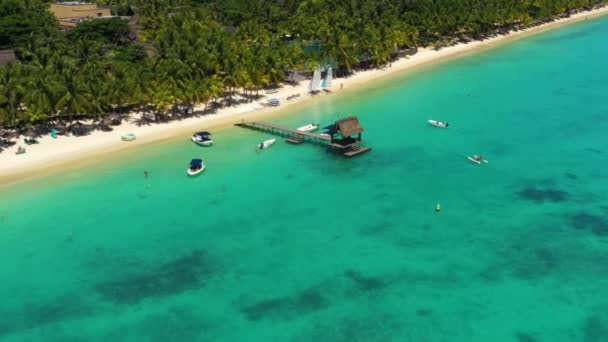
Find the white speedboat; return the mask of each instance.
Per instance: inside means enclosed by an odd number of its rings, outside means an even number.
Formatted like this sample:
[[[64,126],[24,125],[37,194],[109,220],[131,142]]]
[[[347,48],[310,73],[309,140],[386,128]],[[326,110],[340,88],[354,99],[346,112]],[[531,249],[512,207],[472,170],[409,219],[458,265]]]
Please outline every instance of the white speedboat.
[[[266,149],[273,145],[276,141],[276,139],[270,139],[268,140],[267,140],[258,144],[257,147],[258,150]]]
[[[320,125],[311,123],[311,124],[306,125],[298,128],[296,129],[297,131],[308,132],[313,132],[317,130],[320,126]]]
[[[428,120],[428,123],[431,125],[442,128],[446,128],[450,125],[446,122],[445,122],[434,120]]]
[[[210,146],[213,144],[213,140],[210,138],[211,134],[211,133],[204,131],[200,132],[198,132],[193,135],[191,139],[194,142],[199,145],[204,146]]]
[[[206,167],[202,159],[192,159],[188,168],[187,173],[188,175],[193,176],[197,175],[204,171]]]
[[[478,155],[475,155],[471,156],[467,156],[467,160],[468,159],[473,162],[477,164],[488,163],[488,161],[482,156]]]

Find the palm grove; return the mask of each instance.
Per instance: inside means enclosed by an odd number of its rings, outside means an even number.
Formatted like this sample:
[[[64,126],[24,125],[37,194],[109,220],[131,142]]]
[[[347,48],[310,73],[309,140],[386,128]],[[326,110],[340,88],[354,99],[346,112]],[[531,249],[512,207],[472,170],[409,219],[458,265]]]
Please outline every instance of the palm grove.
[[[54,17],[48,11],[48,0],[0,0],[0,48],[14,48],[19,61],[0,67],[0,125],[7,127],[28,127],[51,122],[67,122],[82,118],[100,119],[109,114],[144,108],[164,118],[176,116],[176,108],[191,108],[196,104],[209,104],[222,97],[228,101],[236,90],[253,97],[263,87],[284,82],[294,70],[312,70],[322,63],[332,63],[339,77],[357,69],[382,66],[394,59],[399,48],[419,46],[440,46],[458,41],[477,39],[542,22],[566,13],[599,5],[604,0],[99,0],[98,4],[110,6],[117,15],[136,15],[140,18],[136,38],[126,20],[118,18],[93,20],[81,23],[75,29],[65,32],[59,30]]]

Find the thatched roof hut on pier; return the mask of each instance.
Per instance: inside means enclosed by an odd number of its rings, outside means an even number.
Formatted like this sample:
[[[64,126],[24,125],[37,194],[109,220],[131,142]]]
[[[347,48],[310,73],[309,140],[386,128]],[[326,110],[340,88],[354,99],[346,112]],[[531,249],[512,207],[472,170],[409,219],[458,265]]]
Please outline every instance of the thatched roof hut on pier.
[[[349,116],[339,120],[332,125],[325,127],[326,133],[332,138],[329,146],[341,154],[350,157],[358,155],[369,151],[372,148],[361,146],[362,137],[362,133],[364,130],[357,117],[353,116]]]

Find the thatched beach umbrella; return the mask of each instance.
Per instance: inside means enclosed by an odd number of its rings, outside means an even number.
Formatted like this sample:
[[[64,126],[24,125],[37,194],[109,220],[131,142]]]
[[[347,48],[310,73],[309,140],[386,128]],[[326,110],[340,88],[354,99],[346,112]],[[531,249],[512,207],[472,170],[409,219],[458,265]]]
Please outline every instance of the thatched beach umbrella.
[[[38,134],[37,133],[34,129],[28,129],[23,135],[29,138],[33,138],[37,137]]]
[[[102,120],[101,125],[112,125],[113,119],[109,117],[106,117]]]
[[[57,123],[53,125],[53,127],[57,132],[59,134],[65,134],[66,131],[67,133],[67,128],[64,124],[60,123]]]
[[[118,114],[114,113],[114,114],[109,115],[106,119],[109,119],[109,124],[114,125],[120,125],[122,121],[122,117]],[[105,122],[105,120],[104,119],[104,124]]]
[[[102,131],[106,132],[113,131],[113,128],[108,125],[110,124],[106,124],[105,120],[103,123],[98,126],[98,128]]]
[[[80,122],[76,122],[70,126],[70,130],[73,135],[78,136],[82,136],[87,134],[88,133],[88,129],[87,126]]]
[[[18,137],[19,136],[18,132],[17,132],[13,130],[7,130],[2,133],[1,137],[8,140],[9,139],[13,139]]]

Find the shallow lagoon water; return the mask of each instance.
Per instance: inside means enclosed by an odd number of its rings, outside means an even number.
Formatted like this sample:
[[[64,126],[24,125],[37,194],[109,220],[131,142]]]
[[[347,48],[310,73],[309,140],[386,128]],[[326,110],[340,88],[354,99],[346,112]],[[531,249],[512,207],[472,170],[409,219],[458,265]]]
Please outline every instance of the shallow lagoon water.
[[[311,145],[292,146],[280,141],[268,150],[256,154],[254,145],[270,136],[234,127],[214,134],[215,147],[199,148],[185,138],[150,146],[95,165],[0,189],[0,251],[1,265],[0,340],[13,341],[391,341],[602,341],[608,339],[608,185],[605,169],[608,163],[608,48],[606,44],[607,18],[571,26],[380,82],[343,95],[328,96],[272,121],[296,127],[313,121],[325,124],[350,113],[357,114],[365,128],[364,138],[374,151],[354,159],[339,158]],[[184,175],[188,160],[202,155],[209,167],[197,180]],[[466,161],[467,154],[484,154],[490,163],[480,166]],[[431,118],[450,122],[450,129],[437,129],[425,124]],[[440,201],[443,210],[437,214],[433,208]]]

